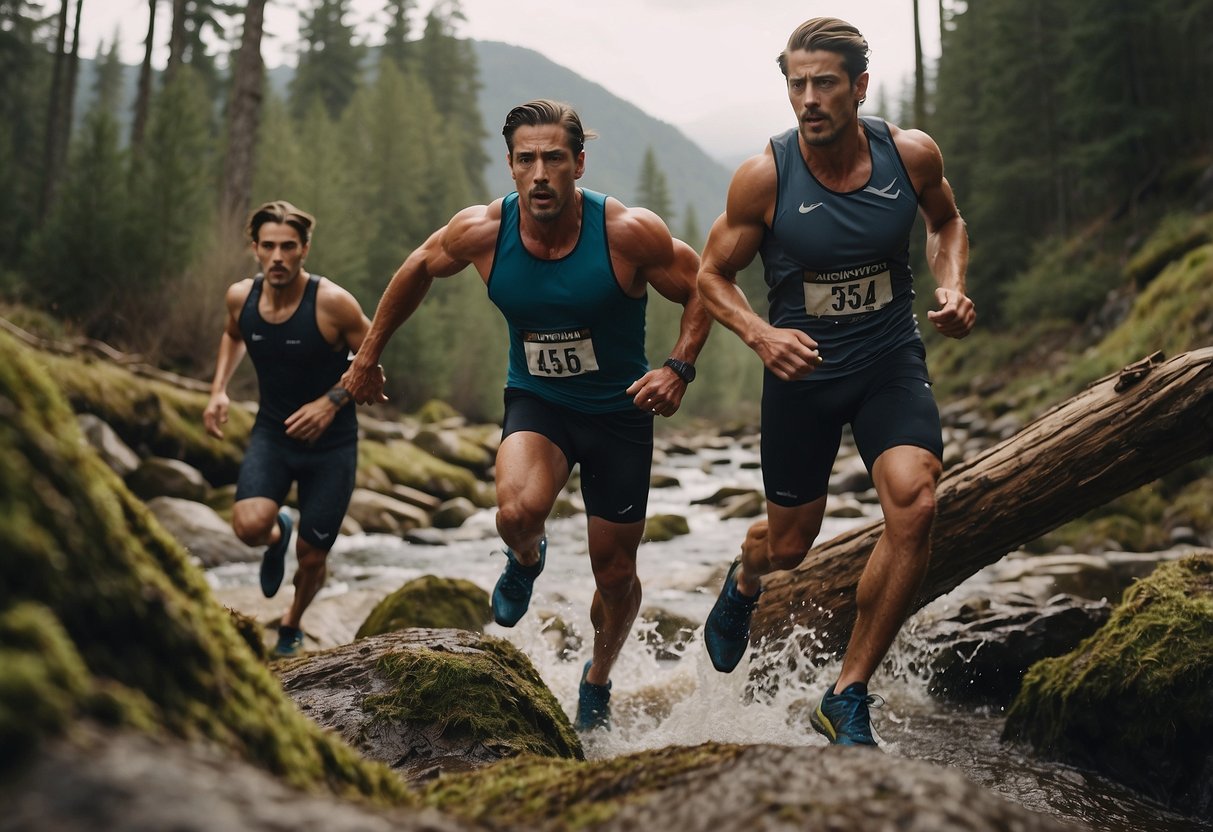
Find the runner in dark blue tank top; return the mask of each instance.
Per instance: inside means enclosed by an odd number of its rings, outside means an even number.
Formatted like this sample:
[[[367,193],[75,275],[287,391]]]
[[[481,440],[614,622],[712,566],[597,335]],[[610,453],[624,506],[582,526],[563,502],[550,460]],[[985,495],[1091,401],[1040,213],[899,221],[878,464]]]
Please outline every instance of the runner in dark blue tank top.
[[[834,743],[876,745],[870,729],[867,685],[911,608],[928,562],[942,447],[938,410],[930,390],[922,343],[912,309],[913,284],[907,244],[917,214],[926,221],[928,263],[938,286],[929,320],[946,337],[965,338],[976,320],[973,305],[964,293],[969,243],[936,145],[926,134],[857,115],[868,88],[867,43],[855,27],[835,18],[814,18],[796,29],[778,59],[799,126],[772,139],[766,152],[743,163],[731,183],[726,210],[713,226],[704,253],[698,283],[709,311],[756,352],[765,364],[761,448],[768,517],[751,528],[705,625],[705,642],[716,669],[729,673],[743,657],[764,574],[800,565],[818,534],[824,514],[828,480],[845,424],[849,424],[880,499],[886,525],[855,592],[856,620],[838,678],[812,716],[813,725]],[[736,275],[760,254],[769,290],[769,322],[756,314],[736,287]]]
[[[267,545],[261,568],[261,587],[267,598],[275,595],[284,575],[284,562],[294,524],[292,515],[282,507],[292,484],[297,482],[299,525],[296,547],[298,562],[291,605],[281,622],[275,655],[292,656],[302,649],[301,616],[325,581],[327,555],[336,539],[354,487],[357,459],[357,422],[349,394],[337,384],[349,364],[349,353],[358,349],[370,323],[351,294],[325,278],[309,274],[303,269],[315,220],[287,202],[271,202],[255,210],[247,227],[262,274],[233,284],[226,293],[228,315],[221,338],[210,400],[204,412],[204,423],[209,434],[221,439],[230,404],[226,387],[246,351],[254,364],[259,386],[259,409],[240,470],[232,521],[237,536],[248,545]]]
[[[510,111],[503,130],[516,192],[492,203],[463,209],[405,261],[386,289],[360,353],[341,382],[361,404],[384,400],[382,375],[375,366],[389,337],[416,309],[434,278],[450,276],[474,265],[509,326],[510,353],[502,443],[496,457],[497,526],[506,547],[507,564],[492,596],[495,620],[511,628],[528,610],[533,584],[546,560],[545,522],[574,465],[579,465],[588,520],[589,552],[597,586],[589,615],[595,631],[592,658],[584,665],[575,724],[579,731],[609,726],[609,674],[640,606],[641,588],[636,576],[636,558],[646,515],[654,415],[672,416],[678,409],[711,323],[694,286],[699,257],[649,210],[624,207],[618,200],[575,187],[584,170],[586,133],[576,113],[566,105],[540,99]],[[644,312],[649,284],[663,297],[684,306],[679,335],[664,366],[650,371],[645,358]]]

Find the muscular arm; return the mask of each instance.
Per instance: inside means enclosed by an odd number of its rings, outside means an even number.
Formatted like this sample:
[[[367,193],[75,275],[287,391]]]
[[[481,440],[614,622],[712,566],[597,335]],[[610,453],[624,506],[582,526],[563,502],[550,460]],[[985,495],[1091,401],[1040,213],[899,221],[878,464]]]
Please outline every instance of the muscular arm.
[[[417,309],[435,279],[453,275],[492,250],[500,217],[499,203],[489,206],[473,206],[458,213],[447,225],[433,233],[421,246],[413,251],[392,277],[380,301],[351,366],[342,377],[340,385],[350,392],[355,402],[372,404],[388,400],[383,391],[385,376],[378,362],[391,336]]]
[[[898,149],[916,185],[919,195],[919,208],[926,224],[927,235],[926,250],[928,265],[937,284],[935,297],[941,308],[928,312],[928,318],[940,333],[948,337],[961,338],[967,336],[975,324],[976,314],[972,301],[966,296],[966,277],[969,255],[968,237],[965,224],[959,213],[951,187],[943,174],[943,159],[938,147],[929,136],[918,130],[903,130],[893,133]]]
[[[238,315],[251,287],[251,281],[246,280],[230,285],[225,297],[227,314],[219,345],[215,371],[208,403],[203,413],[204,427],[208,434],[219,439],[223,438],[222,425],[228,421],[230,400],[226,391],[231,378],[245,354],[246,348],[238,325]]]
[[[635,285],[639,287],[649,284],[663,297],[683,306],[678,338],[670,353],[671,357],[694,364],[707,339],[712,321],[699,295],[695,280],[700,258],[689,245],[672,237],[664,222],[648,209],[619,208],[624,212],[613,219],[609,234],[623,257],[635,264]],[[630,385],[626,392],[632,396],[637,407],[668,417],[677,412],[688,385],[669,367],[661,366],[650,371]]]
[[[765,155],[751,158],[738,169],[730,186],[725,213],[714,222],[705,246],[698,277],[699,291],[710,314],[737,335],[757,353],[767,367],[781,379],[792,380],[808,374],[820,363],[816,343],[802,331],[773,327],[753,310],[737,283],[737,274],[755,258],[762,240],[769,212],[774,208],[776,185],[774,161],[769,149]]]

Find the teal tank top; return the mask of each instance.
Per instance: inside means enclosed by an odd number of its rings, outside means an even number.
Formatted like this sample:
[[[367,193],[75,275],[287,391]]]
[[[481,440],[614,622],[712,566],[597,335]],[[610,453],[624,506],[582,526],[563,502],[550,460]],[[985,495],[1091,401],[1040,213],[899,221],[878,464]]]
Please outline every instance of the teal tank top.
[[[631,298],[619,285],[611,263],[605,225],[605,195],[582,189],[582,219],[578,242],[569,254],[556,260],[539,259],[526,250],[520,234],[518,193],[505,196],[493,263],[488,282],[488,295],[507,321],[510,341],[507,386],[529,391],[548,401],[583,413],[606,413],[635,407],[626,389],[649,370],[645,350],[645,312],[647,297]]]
[[[921,338],[913,312],[913,278],[909,265],[909,236],[918,212],[918,198],[885,121],[864,116],[861,120],[868,139],[873,173],[864,187],[845,193],[829,190],[814,177],[800,152],[796,128],[771,139],[778,177],[778,191],[773,219],[760,246],[770,306],[769,319],[773,326],[800,329],[817,341],[824,364],[803,380],[809,382],[841,377],[867,367],[887,353]]]

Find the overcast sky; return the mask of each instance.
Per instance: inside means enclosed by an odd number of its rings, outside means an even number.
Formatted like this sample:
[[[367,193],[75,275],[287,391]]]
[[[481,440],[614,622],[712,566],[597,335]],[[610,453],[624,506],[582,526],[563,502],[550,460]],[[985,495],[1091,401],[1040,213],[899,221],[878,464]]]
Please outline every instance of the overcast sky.
[[[912,0],[852,0],[848,3],[813,0],[462,0],[467,20],[459,34],[479,40],[496,40],[527,47],[597,83],[655,117],[700,134],[712,124],[721,131],[752,135],[755,150],[771,135],[793,124],[775,59],[791,31],[806,18],[822,15],[840,16],[857,26],[870,41],[873,97],[899,95],[913,68]],[[125,62],[140,61],[147,20],[147,0],[84,0],[82,54],[91,58],[101,40],[110,41],[117,29]],[[269,65],[293,64],[300,7],[311,6],[298,0],[269,0],[263,52]],[[383,0],[353,0],[353,20],[371,43],[377,42],[382,28],[369,23],[380,11]],[[938,54],[938,3],[922,1],[924,49],[929,60]],[[158,18],[162,18],[160,42],[167,41],[168,3],[162,3]],[[431,0],[419,0],[424,11],[432,5]],[[158,63],[163,64],[165,49],[161,46]]]

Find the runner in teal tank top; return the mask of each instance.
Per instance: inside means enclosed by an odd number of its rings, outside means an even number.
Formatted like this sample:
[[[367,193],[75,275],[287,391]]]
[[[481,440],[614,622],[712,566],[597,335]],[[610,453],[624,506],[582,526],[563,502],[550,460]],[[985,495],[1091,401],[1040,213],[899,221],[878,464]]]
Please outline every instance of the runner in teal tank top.
[[[583,666],[575,723],[579,732],[610,727],[610,673],[638,611],[642,593],[635,564],[645,521],[653,443],[653,416],[673,416],[695,374],[694,362],[706,339],[711,321],[696,291],[697,255],[650,210],[626,207],[613,198],[575,187],[585,167],[584,141],[592,136],[569,105],[539,99],[512,109],[502,130],[516,192],[491,204],[467,207],[411,254],[389,282],[362,348],[341,382],[361,404],[383,401],[384,377],[376,365],[388,339],[419,305],[432,281],[474,266],[509,325],[510,349],[502,440],[496,459],[497,523],[508,560],[491,596],[497,624],[512,628],[525,613],[548,553],[544,525],[574,466],[579,466],[595,590],[588,621],[594,632],[593,648]],[[664,365],[650,370],[645,359],[644,310],[650,285],[661,297],[684,306],[679,331]]]
[[[714,224],[703,254],[699,284],[709,310],[758,354],[764,365],[761,454],[768,516],[750,529],[705,625],[705,646],[717,670],[732,672],[748,648],[751,617],[767,574],[800,566],[822,525],[829,479],[845,426],[849,425],[880,500],[886,523],[855,590],[855,622],[838,677],[811,716],[812,725],[834,744],[877,745],[871,730],[867,686],[911,608],[928,563],[942,453],[941,429],[914,312],[907,242],[917,214],[926,222],[928,263],[938,286],[928,319],[944,337],[965,338],[975,323],[974,305],[965,294],[969,242],[943,168],[942,154],[928,135],[857,115],[868,89],[868,44],[856,27],[835,18],[813,18],[794,30],[778,59],[798,127],[772,139],[765,152],[745,162],[733,176],[725,214]],[[769,322],[754,312],[736,286],[737,272],[761,254],[769,290]]]

